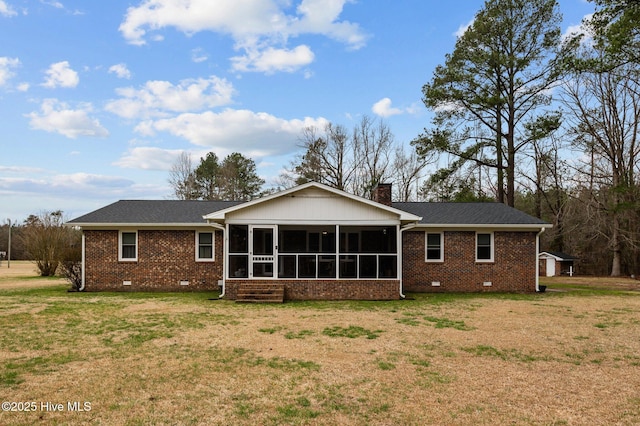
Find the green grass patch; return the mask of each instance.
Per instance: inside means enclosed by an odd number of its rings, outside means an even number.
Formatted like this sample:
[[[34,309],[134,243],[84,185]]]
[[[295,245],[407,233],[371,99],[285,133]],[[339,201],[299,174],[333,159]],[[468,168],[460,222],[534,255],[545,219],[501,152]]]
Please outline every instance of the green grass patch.
[[[396,368],[396,365],[390,362],[380,360],[377,363],[378,368],[383,371],[392,370]]]
[[[550,360],[548,357],[525,353],[517,349],[513,349],[501,350],[489,345],[477,345],[477,346],[461,348],[465,352],[478,356],[495,357],[507,361],[529,362]]]
[[[82,355],[71,352],[66,353],[55,353],[48,356],[38,356],[30,358],[23,357],[14,359],[4,363],[0,372],[0,387],[10,387],[24,382],[23,375],[28,374],[46,374],[54,371],[58,371],[62,366],[70,362],[82,359]]]
[[[434,323],[435,328],[453,328],[458,330],[467,331],[474,329],[468,326],[462,321],[451,320],[446,318],[440,318],[428,316],[425,316],[424,319],[429,322]]]
[[[338,326],[330,327],[324,329],[322,333],[323,334],[330,337],[341,337],[352,338],[365,337],[368,339],[376,339],[384,330],[370,330],[357,326],[350,326],[346,328]]]
[[[308,336],[310,336],[314,334],[314,332],[310,330],[302,330],[298,332],[293,332],[291,331],[286,333],[285,336],[286,339],[303,339]]]
[[[269,328],[263,328],[257,330],[262,333],[273,334],[283,329],[283,327],[273,327]]]

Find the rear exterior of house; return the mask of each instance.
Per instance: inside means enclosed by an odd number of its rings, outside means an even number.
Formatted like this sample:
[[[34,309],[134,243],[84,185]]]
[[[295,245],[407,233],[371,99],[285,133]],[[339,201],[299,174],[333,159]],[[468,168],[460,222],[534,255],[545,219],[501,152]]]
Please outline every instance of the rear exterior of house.
[[[316,183],[309,183],[245,203],[212,201],[120,201],[68,222],[83,229],[83,289],[89,291],[164,291],[221,290],[224,298],[236,299],[240,288],[248,284],[282,284],[287,300],[392,300],[403,297],[403,292],[471,292],[486,291],[533,292],[537,290],[537,269],[538,235],[548,224],[499,203],[391,203],[391,185],[378,186],[374,202]]]

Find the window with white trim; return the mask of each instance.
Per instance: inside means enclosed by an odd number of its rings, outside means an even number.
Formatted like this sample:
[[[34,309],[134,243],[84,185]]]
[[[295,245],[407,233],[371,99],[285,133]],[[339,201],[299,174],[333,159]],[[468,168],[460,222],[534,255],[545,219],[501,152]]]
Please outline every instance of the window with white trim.
[[[137,231],[120,231],[119,236],[119,261],[137,261],[137,246],[138,248],[137,240],[138,235]]]
[[[214,232],[196,232],[196,261],[214,261]]]
[[[493,262],[494,258],[494,233],[481,233],[477,232],[476,235],[476,262]]]
[[[436,233],[425,232],[425,262],[444,262],[444,233],[440,232]]]

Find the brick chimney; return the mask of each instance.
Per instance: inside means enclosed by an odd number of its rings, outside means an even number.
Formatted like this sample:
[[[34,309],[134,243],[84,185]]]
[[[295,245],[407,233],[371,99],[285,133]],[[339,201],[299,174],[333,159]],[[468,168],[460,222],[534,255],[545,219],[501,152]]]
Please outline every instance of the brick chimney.
[[[388,206],[392,206],[392,184],[388,183],[379,183],[372,189],[372,199],[377,202]]]

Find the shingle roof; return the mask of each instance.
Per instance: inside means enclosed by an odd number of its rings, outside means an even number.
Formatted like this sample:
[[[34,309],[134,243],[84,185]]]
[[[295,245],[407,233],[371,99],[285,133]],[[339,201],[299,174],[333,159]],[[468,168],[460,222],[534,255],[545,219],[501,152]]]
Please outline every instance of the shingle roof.
[[[202,216],[243,203],[238,201],[153,200],[121,200],[70,221],[67,224],[88,226],[95,224],[187,224],[206,223]],[[393,207],[423,218],[418,224],[429,225],[544,225],[548,223],[501,203],[449,203],[427,202],[407,202],[405,203],[393,203]]]
[[[233,201],[167,200],[121,200],[67,222],[69,224],[110,224],[182,224],[207,223],[202,217],[207,214],[239,204],[241,202]]]
[[[453,202],[395,202],[392,206],[423,218],[419,224],[432,225],[545,225],[548,223],[501,203],[491,202],[480,203],[472,202],[461,203]]]
[[[541,253],[546,253],[562,260],[578,260],[578,258],[574,256],[562,252],[550,251],[544,251]]]

